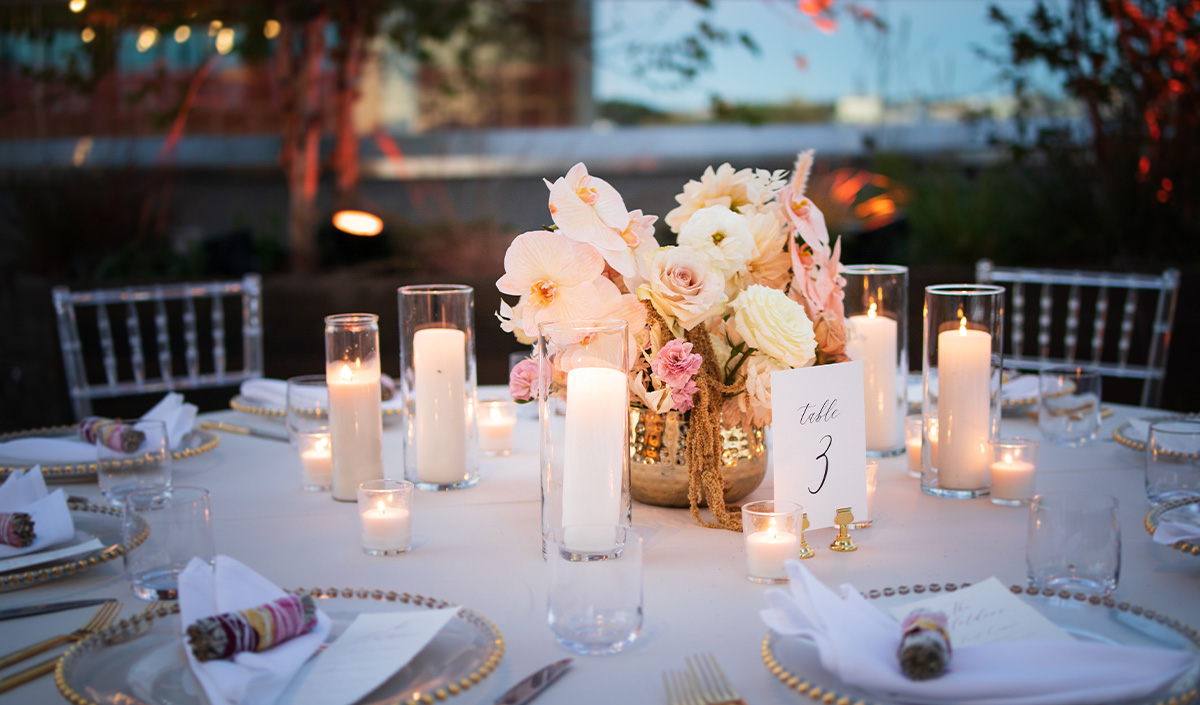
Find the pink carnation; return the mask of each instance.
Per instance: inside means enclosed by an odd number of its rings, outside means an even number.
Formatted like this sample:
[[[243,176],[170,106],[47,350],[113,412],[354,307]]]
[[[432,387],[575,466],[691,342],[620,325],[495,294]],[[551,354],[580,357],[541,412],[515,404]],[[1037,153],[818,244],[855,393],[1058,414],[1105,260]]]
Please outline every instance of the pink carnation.
[[[672,400],[675,409],[680,412],[685,412],[694,407],[694,396],[698,390],[697,383],[693,380],[689,380],[682,388],[672,388]]]
[[[675,390],[683,390],[699,370],[702,363],[702,357],[698,354],[692,352],[693,344],[680,338],[675,338],[661,347],[650,364],[653,372],[665,384]]]
[[[518,402],[529,402],[537,399],[538,369],[537,362],[531,358],[525,358],[512,368],[510,373],[509,388],[511,397]]]

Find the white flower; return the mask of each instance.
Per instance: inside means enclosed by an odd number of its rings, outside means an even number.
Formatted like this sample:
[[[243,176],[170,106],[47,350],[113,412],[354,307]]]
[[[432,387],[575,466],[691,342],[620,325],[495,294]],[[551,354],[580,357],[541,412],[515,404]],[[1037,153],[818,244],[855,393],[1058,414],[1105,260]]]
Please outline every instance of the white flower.
[[[773,371],[788,369],[788,365],[766,355],[756,354],[746,360],[743,367],[746,389],[745,394],[739,396],[739,403],[741,410],[752,415],[756,423],[763,425],[770,424],[772,415],[772,401],[770,376]]]
[[[734,212],[723,206],[712,206],[696,211],[682,228],[678,238],[679,245],[693,248],[707,255],[714,265],[728,278],[742,269],[753,253],[755,244],[750,232],[746,217]]]
[[[681,335],[681,330],[689,330],[711,317],[721,313],[725,305],[724,278],[705,254],[689,247],[680,246],[661,248],[653,254],[650,264],[648,282],[637,289],[638,298],[649,301],[677,335]]]
[[[684,187],[684,193],[676,195],[676,200],[680,205],[667,214],[665,221],[673,232],[680,233],[686,223],[697,210],[720,204],[739,213],[754,209],[770,200],[783,185],[782,172],[771,173],[764,170],[743,169],[735,171],[730,164],[724,163],[714,172],[711,166],[707,168],[699,181],[689,181]]]
[[[750,285],[730,306],[734,312],[731,322],[730,331],[734,343],[741,342],[793,368],[805,366],[814,359],[816,344],[812,324],[806,315],[802,306],[789,298],[781,291],[760,285]]]
[[[742,289],[752,284],[760,284],[773,288],[784,290],[791,277],[791,258],[786,248],[787,242],[787,233],[784,227],[785,221],[778,204],[769,204],[773,207],[765,208],[752,215],[746,216],[748,228],[754,244],[753,252],[739,276],[739,281]]]

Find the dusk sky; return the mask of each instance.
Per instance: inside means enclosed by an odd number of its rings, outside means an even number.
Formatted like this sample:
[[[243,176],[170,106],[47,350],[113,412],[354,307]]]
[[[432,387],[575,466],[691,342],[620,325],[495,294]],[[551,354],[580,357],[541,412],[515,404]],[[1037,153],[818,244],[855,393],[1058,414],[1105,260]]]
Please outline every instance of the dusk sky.
[[[889,24],[884,34],[853,22],[843,10],[839,27],[831,34],[822,33],[797,9],[795,0],[716,0],[708,21],[724,30],[746,30],[762,48],[758,56],[739,46],[719,50],[714,57],[714,69],[700,76],[692,85],[678,89],[660,82],[652,86],[632,78],[623,48],[627,42],[665,42],[694,27],[704,13],[685,0],[596,0],[594,12],[596,39],[595,93],[598,100],[631,100],[670,110],[693,110],[708,106],[710,93],[738,102],[776,102],[796,98],[818,102],[849,94],[881,94],[894,100],[915,96],[938,98],[1006,94],[1009,90],[997,81],[997,66],[979,58],[973,47],[980,46],[997,52],[1003,48],[1001,31],[986,19],[990,2],[983,0],[860,0],[858,5],[872,9]],[[1011,15],[1023,19],[1033,5],[1032,0],[999,0],[998,4]],[[801,69],[796,58],[803,56],[808,67]],[[838,0],[837,7],[844,7],[847,0]]]

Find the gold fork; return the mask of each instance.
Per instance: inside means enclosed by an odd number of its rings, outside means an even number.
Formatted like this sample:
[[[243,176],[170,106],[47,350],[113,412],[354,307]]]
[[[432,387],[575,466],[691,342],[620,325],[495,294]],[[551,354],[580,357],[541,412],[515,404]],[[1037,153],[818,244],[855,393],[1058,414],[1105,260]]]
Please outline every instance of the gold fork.
[[[747,705],[740,697],[712,654],[707,652],[698,655],[687,658],[692,680],[695,685],[702,703],[706,705]]]
[[[121,611],[123,605],[117,600],[107,600],[88,622],[70,634],[57,636],[13,653],[0,660],[0,669],[4,668],[62,644],[76,642],[109,626]],[[0,694],[16,687],[53,671],[58,658],[53,658],[0,680]]]
[[[663,672],[663,681],[668,705],[703,705],[696,690],[693,675],[689,672],[674,670],[669,670]]]

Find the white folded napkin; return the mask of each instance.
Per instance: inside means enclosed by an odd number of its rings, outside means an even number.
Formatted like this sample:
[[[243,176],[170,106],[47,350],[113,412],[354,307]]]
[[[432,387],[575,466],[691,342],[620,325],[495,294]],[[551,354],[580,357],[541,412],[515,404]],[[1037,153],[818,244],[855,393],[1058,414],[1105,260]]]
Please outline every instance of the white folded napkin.
[[[275,702],[307,660],[318,650],[331,629],[331,620],[322,610],[317,610],[317,624],[311,632],[278,645],[264,652],[245,652],[236,654],[232,660],[197,661],[186,643],[186,630],[189,625],[202,618],[259,606],[285,596],[284,591],[242,563],[228,556],[217,555],[214,566],[199,558],[193,558],[179,577],[179,600],[184,649],[193,672],[212,705],[265,705]]]
[[[823,667],[845,682],[896,702],[935,705],[1056,705],[1121,701],[1147,695],[1175,680],[1193,665],[1195,659],[1190,652],[1093,642],[1024,640],[954,648],[949,671],[939,678],[925,681],[911,681],[900,672],[897,651],[901,636],[901,625],[868,603],[852,585],[842,585],[840,597],[814,577],[798,560],[787,561],[791,590],[773,589],[766,592],[768,607],[760,613],[767,626],[781,635],[806,637],[814,641]]]
[[[240,386],[241,396],[258,401],[268,407],[280,409],[285,409],[287,402],[287,380],[261,378],[245,381]],[[327,401],[328,397],[326,393],[302,389],[303,399],[314,404],[321,401]],[[390,399],[381,403],[383,408],[397,407],[401,406],[399,391]]]
[[[1002,384],[1001,391],[1002,400],[1017,400],[1035,398],[1039,396],[1039,378],[1035,375],[1022,375],[1006,381]]]
[[[1193,523],[1170,521],[1164,521],[1159,524],[1152,537],[1154,542],[1165,545],[1172,545],[1180,541],[1195,542],[1200,539],[1200,526]]]
[[[27,512],[33,520],[36,537],[30,546],[22,548],[0,544],[0,558],[7,558],[41,551],[72,539],[75,533],[73,522],[67,506],[66,494],[61,488],[49,494],[39,465],[29,469],[13,471],[0,488],[0,512]]]
[[[46,438],[23,438],[0,443],[0,456],[12,460],[58,464],[90,463],[97,460],[96,447],[75,435],[68,437]],[[184,402],[183,394],[169,393],[141,418],[161,420],[165,422],[172,449],[178,449],[184,436],[192,430],[198,410],[196,405]]]

